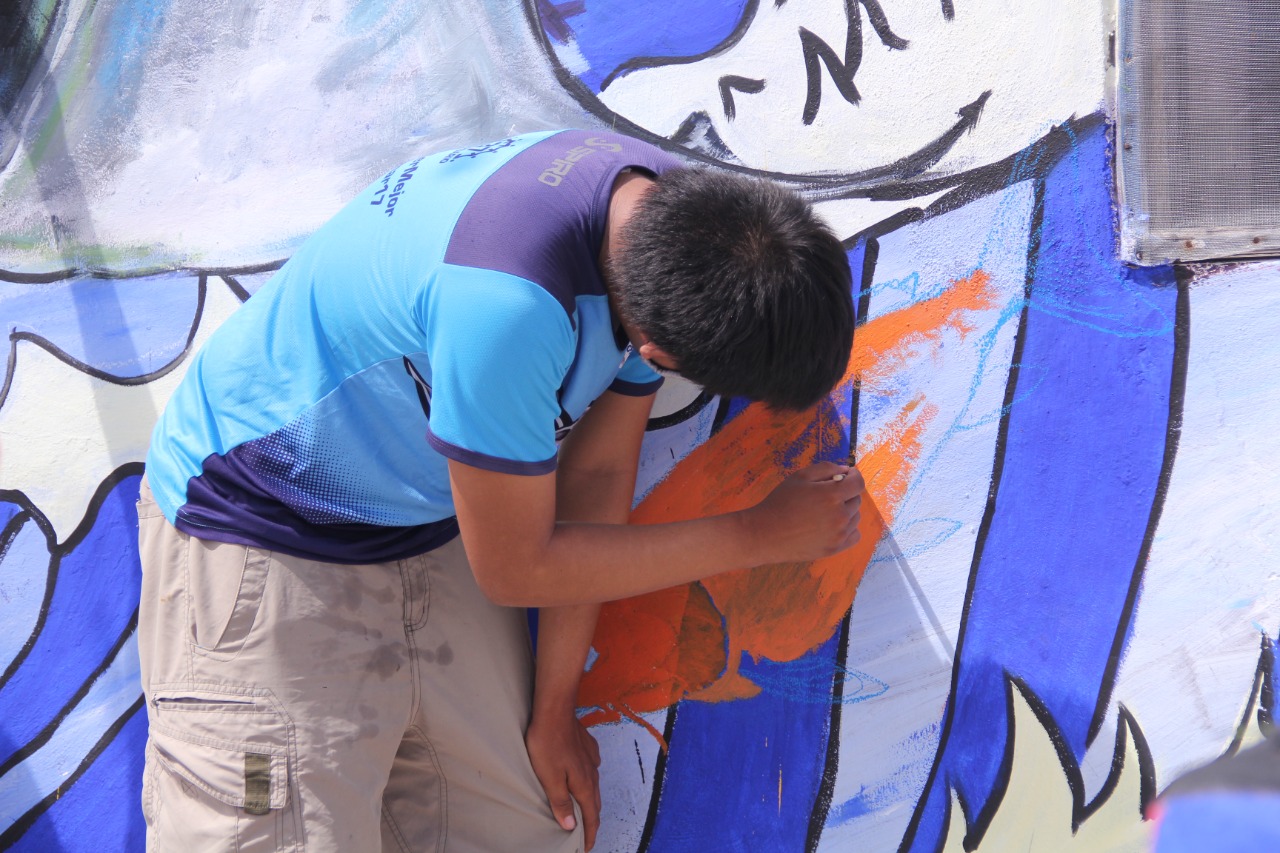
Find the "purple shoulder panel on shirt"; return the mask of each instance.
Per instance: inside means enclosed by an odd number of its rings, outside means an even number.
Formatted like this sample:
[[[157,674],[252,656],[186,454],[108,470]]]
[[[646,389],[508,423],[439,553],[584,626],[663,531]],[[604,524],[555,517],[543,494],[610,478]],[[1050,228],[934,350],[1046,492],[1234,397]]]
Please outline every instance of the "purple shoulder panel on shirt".
[[[518,154],[491,175],[472,196],[456,224],[444,257],[446,263],[507,273],[534,282],[556,298],[572,319],[577,296],[605,294],[596,263],[603,238],[609,197],[616,176],[625,168],[636,167],[658,174],[682,164],[677,158],[651,145],[608,131],[571,130],[552,135]]]
[[[203,461],[202,474],[189,480],[187,503],[178,510],[175,526],[184,533],[198,538],[262,548],[308,559],[338,564],[367,564],[403,559],[427,552],[446,544],[459,533],[455,517],[421,525],[389,526],[356,522],[314,523],[288,507],[281,498],[255,488],[258,478],[232,453],[228,458],[214,454]]]

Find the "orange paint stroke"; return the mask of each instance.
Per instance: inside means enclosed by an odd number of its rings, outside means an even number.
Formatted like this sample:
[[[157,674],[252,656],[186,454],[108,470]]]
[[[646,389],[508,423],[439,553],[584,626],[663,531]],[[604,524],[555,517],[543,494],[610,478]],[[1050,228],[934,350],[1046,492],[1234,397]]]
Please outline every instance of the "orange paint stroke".
[[[593,644],[598,656],[580,684],[579,706],[591,709],[583,719],[588,726],[628,718],[644,723],[637,715],[663,709],[686,696],[714,702],[754,695],[760,688],[738,672],[742,652],[777,661],[794,660],[829,639],[853,601],[857,586],[882,535],[906,491],[920,453],[923,432],[937,411],[917,396],[887,426],[860,442],[859,467],[867,481],[858,544],[844,553],[810,563],[785,564],[723,574],[704,581],[604,605]],[[928,346],[939,346],[945,333],[970,334],[966,314],[995,304],[988,274],[979,271],[954,283],[937,296],[870,321],[858,330],[848,369],[832,401],[801,413],[780,413],[752,404],[681,461],[632,513],[632,523],[653,524],[685,520],[744,509],[759,502],[790,473],[814,462],[820,448],[838,446],[850,430],[847,398],[854,383],[880,384]]]
[[[922,347],[935,348],[941,344],[943,332],[953,331],[963,338],[975,329],[966,322],[966,313],[989,309],[994,306],[997,295],[986,272],[978,270],[967,277],[956,281],[938,295],[869,321],[857,330],[849,368],[841,384],[852,379],[862,384],[878,384],[898,370]]]
[[[862,507],[859,542],[844,552],[812,562],[788,563],[720,574],[702,581],[724,619],[728,650],[725,673],[716,683],[690,697],[705,701],[722,701],[756,695],[760,688],[738,672],[742,653],[777,661],[796,660],[829,639],[852,603],[857,586],[904,493],[919,454],[923,430],[936,411],[922,406],[917,398],[873,438],[859,465],[866,470],[867,488]]]

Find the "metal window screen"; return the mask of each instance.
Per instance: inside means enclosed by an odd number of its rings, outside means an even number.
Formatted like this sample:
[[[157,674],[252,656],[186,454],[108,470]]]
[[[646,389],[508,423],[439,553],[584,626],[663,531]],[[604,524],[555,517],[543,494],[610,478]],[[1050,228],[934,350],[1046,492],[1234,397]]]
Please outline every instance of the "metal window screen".
[[[1280,254],[1280,0],[1121,0],[1118,99],[1118,150],[1120,167],[1121,243],[1124,259],[1144,264]]]

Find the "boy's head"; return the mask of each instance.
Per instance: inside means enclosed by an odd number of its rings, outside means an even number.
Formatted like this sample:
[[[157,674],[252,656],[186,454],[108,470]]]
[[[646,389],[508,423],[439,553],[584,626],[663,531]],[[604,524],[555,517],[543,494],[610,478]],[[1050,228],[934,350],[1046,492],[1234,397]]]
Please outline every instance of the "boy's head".
[[[609,258],[609,271],[623,318],[676,360],[680,374],[716,394],[748,397],[780,409],[800,410],[814,404],[834,387],[846,370],[852,344],[854,317],[848,261],[842,246],[801,197],[770,183],[723,172],[677,169],[660,175],[622,228],[622,250]]]

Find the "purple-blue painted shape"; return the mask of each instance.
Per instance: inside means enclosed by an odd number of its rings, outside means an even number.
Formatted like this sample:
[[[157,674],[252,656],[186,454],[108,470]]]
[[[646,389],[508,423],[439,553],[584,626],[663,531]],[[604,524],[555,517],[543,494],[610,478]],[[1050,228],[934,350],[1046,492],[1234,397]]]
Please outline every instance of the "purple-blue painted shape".
[[[578,76],[593,94],[599,92],[604,80],[627,63],[640,59],[683,60],[713,52],[745,27],[759,0],[685,0],[677,6],[658,0],[569,0],[565,2],[537,0],[536,9],[543,30],[554,46],[572,45],[587,63]]]
[[[147,733],[147,717],[145,708],[139,707],[129,715],[118,732],[108,734],[101,752],[93,758],[83,773],[60,792],[54,801],[8,849],[14,853],[142,853],[145,847],[145,828],[140,807],[144,751]]]

